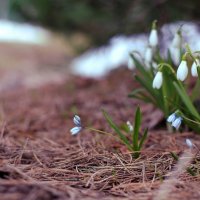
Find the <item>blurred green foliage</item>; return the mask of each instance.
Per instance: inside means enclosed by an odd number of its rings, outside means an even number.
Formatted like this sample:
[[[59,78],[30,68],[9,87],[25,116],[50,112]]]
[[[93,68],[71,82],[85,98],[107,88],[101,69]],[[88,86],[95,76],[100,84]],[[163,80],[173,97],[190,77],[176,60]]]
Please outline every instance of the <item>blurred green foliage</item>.
[[[178,20],[198,20],[200,17],[200,12],[198,11],[200,7],[200,0],[194,0],[192,1],[186,0],[179,1],[169,0],[99,0],[10,0],[10,18],[16,20],[22,20],[42,25],[51,29],[68,33],[75,31],[86,33],[96,44],[104,42],[110,37],[118,33],[130,34],[139,32],[148,31],[150,23],[157,18],[160,24]]]

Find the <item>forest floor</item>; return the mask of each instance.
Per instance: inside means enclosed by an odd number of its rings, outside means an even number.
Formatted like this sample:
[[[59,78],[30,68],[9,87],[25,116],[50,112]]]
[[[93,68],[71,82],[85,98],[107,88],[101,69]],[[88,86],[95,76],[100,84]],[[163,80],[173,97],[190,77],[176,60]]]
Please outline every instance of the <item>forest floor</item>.
[[[170,152],[182,155],[188,148],[185,143],[185,138],[190,138],[196,146],[200,147],[200,137],[191,132],[169,133],[165,128],[161,112],[150,105],[127,97],[128,93],[137,87],[130,72],[124,69],[117,69],[101,80],[97,80],[72,76],[68,76],[64,81],[57,83],[50,83],[33,89],[19,88],[12,90],[3,91],[0,96],[0,199],[7,200],[42,200],[87,199],[124,200],[133,199],[138,200],[149,199],[183,199],[200,199],[200,192],[199,188],[200,180],[199,172],[200,166],[200,155],[197,149],[192,150],[193,159],[189,165],[197,175],[193,176],[184,170],[171,182],[167,183],[176,167],[177,162]],[[70,129],[74,126],[72,120],[75,112],[80,116],[84,125],[89,125],[101,130],[112,132],[102,115],[101,108],[105,109],[118,124],[133,120],[135,109],[137,105],[141,106],[143,118],[142,128],[149,127],[148,137],[142,150],[140,158],[134,159],[121,143],[108,136],[85,130],[75,136],[70,135]],[[169,183],[171,187],[168,189]]]

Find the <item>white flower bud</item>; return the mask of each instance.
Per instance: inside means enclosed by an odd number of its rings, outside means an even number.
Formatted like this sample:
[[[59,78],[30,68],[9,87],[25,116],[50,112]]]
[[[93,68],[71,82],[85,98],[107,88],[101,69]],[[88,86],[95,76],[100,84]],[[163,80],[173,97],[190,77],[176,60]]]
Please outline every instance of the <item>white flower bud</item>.
[[[145,52],[145,57],[144,58],[145,62],[151,63],[152,61],[153,55],[153,51],[151,47],[147,47],[147,48]]]
[[[181,57],[181,53],[179,48],[174,48],[172,45],[169,50],[170,50],[171,57],[174,64],[177,65],[180,63]]]
[[[172,41],[172,47],[180,49],[181,47],[182,39],[180,33],[176,33]]]
[[[182,122],[182,117],[180,117],[176,118],[172,123],[172,125],[175,129],[176,127],[176,130],[178,130]]]
[[[75,115],[73,119],[74,124],[77,126],[81,126],[81,120],[79,116],[77,115]]]
[[[163,79],[162,72],[158,71],[155,76],[153,82],[152,87],[158,89],[160,89],[162,85],[163,81]]]
[[[130,133],[131,132],[133,131],[133,127],[131,123],[129,122],[131,121],[127,121],[127,125],[129,129]]]
[[[75,135],[79,133],[82,129],[82,127],[75,127],[70,130],[70,131],[72,135]]]
[[[167,118],[167,122],[170,123],[174,122],[177,117],[175,113],[173,113]]]
[[[190,139],[187,138],[186,141],[187,146],[190,148],[194,147],[193,146],[193,144]]]
[[[188,69],[186,60],[182,60],[178,68],[177,73],[177,79],[183,81],[185,80],[188,74]]]
[[[200,67],[200,63],[199,60],[196,59],[196,62],[193,62],[191,69],[191,72],[192,76],[197,77],[198,77],[197,67]]]
[[[149,36],[149,45],[153,47],[156,47],[158,44],[158,37],[157,30],[156,29],[152,29]]]

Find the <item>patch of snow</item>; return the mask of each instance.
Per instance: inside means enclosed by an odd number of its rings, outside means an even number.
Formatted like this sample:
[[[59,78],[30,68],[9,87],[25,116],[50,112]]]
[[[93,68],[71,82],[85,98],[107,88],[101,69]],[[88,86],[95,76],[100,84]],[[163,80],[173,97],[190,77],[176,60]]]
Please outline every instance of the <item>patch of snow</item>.
[[[100,48],[90,50],[80,56],[73,61],[71,66],[74,74],[77,74],[82,76],[99,78],[103,76],[113,69],[114,69],[122,65],[127,63],[129,57],[129,53],[134,50],[140,52],[138,53],[143,53],[145,50],[147,43],[145,34],[139,34],[141,35],[136,35],[133,37],[120,36],[116,36],[114,37],[110,40],[108,45],[100,47]]]
[[[90,50],[75,59],[74,60],[71,65],[72,72],[77,75],[89,77],[99,78],[107,74],[112,70],[122,65],[127,65],[130,52],[135,51],[139,52],[143,56],[148,45],[148,35],[143,33],[137,35],[129,36],[129,37],[122,35],[116,36],[111,39],[108,44],[99,48]],[[160,32],[159,45],[161,49],[162,54],[166,55],[167,51],[175,33],[180,26],[183,25],[182,30],[183,38],[190,46],[193,51],[200,50],[200,32],[197,24],[190,22],[178,22],[174,23],[167,24],[161,27]]]
[[[14,43],[33,44],[39,45],[43,45],[49,42],[49,38],[50,36],[48,32],[44,29],[40,27],[35,26],[28,24],[22,24],[5,20],[0,20],[0,42]]]

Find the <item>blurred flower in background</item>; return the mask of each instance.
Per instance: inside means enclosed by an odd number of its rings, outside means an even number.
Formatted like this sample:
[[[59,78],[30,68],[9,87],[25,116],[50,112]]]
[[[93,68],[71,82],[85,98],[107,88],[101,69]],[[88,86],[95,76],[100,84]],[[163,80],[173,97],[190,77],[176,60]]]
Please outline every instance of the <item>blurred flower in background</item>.
[[[21,66],[20,70],[15,71],[21,76],[21,68],[26,66],[26,73],[28,73],[28,81],[30,85],[36,85],[42,81],[50,79],[61,80],[60,76],[65,77],[68,73],[68,67],[70,62],[74,73],[80,75],[96,77],[100,77],[121,65],[126,65],[130,51],[135,50],[143,55],[147,48],[147,35],[143,33],[150,32],[150,25],[153,20],[157,18],[159,29],[162,25],[161,31],[163,36],[159,40],[161,43],[161,47],[166,45],[172,38],[177,29],[180,24],[184,24],[183,29],[183,34],[187,35],[190,44],[193,49],[199,49],[199,45],[197,37],[199,37],[198,26],[198,21],[200,17],[198,10],[200,2],[196,0],[191,2],[184,0],[180,2],[171,0],[163,1],[134,0],[113,0],[109,1],[95,0],[55,0],[1,0],[0,5],[0,71],[2,66]],[[20,79],[11,77],[4,82],[10,83],[13,79],[17,81]],[[48,69],[49,71],[44,70],[44,73],[38,73],[37,68],[43,69]],[[56,66],[56,70],[52,70],[51,66]],[[74,57],[81,53],[81,55],[73,60]],[[33,74],[38,75],[31,80]],[[195,21],[195,23],[184,21]],[[33,66],[28,69],[27,66]],[[22,76],[27,78],[27,75]]]
[[[171,0],[161,1],[156,0],[152,1],[146,0],[111,0],[107,1],[97,0],[56,0],[11,0],[9,7],[9,16],[11,19],[29,22],[50,28],[50,29],[67,33],[72,33],[75,31],[82,32],[92,39],[93,43],[100,44],[105,43],[111,37],[119,34],[132,35],[133,33],[148,32],[150,25],[154,19],[158,20],[159,26],[166,23],[178,21],[183,21],[199,20],[200,16],[198,9],[200,6],[200,2],[197,0],[189,1],[185,0],[181,1],[175,1]]]

